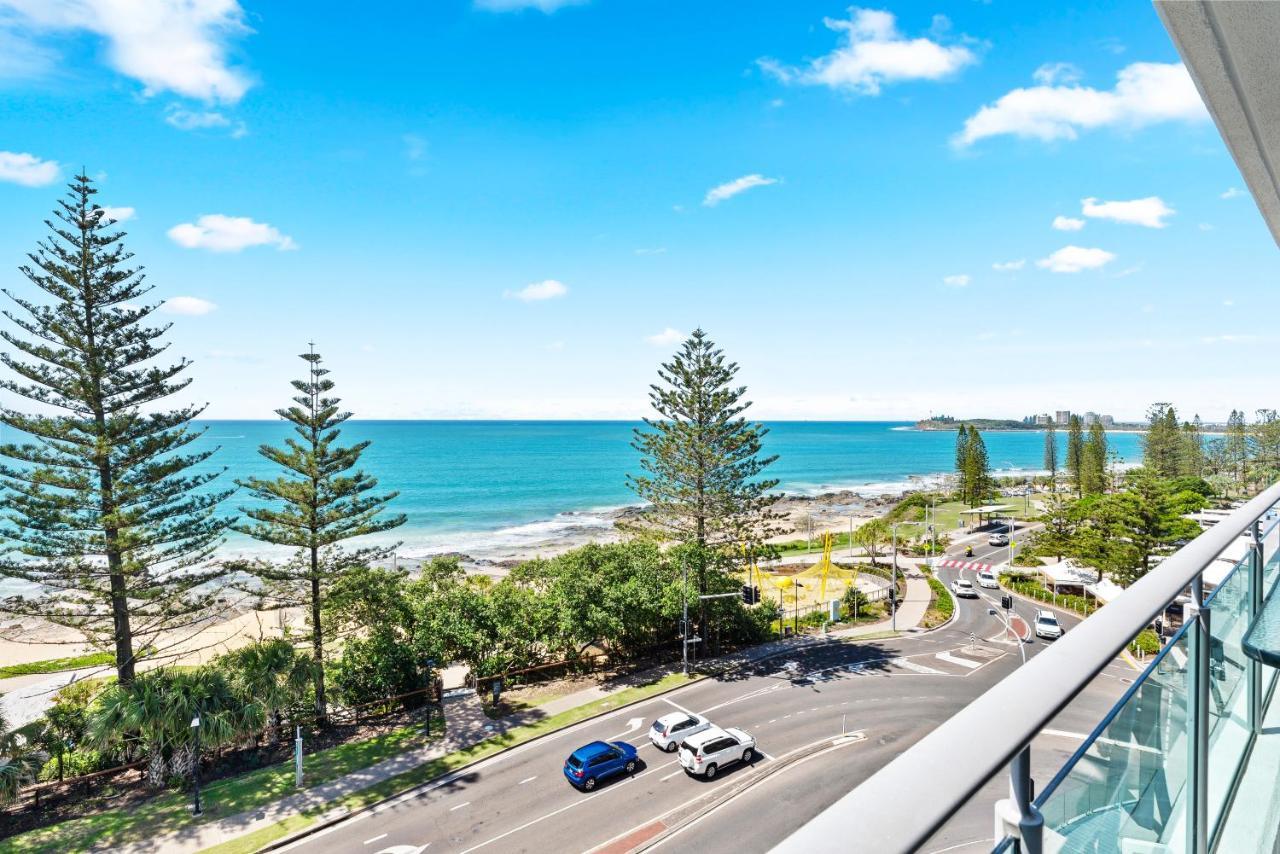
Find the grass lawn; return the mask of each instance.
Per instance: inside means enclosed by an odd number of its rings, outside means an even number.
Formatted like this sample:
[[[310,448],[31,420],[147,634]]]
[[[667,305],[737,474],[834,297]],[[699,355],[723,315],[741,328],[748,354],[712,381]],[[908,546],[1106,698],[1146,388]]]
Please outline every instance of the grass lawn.
[[[56,658],[4,666],[0,666],[0,679],[35,674],[44,674],[96,666],[113,665],[115,660],[112,652],[97,652],[72,657]]]
[[[60,852],[110,844],[118,845],[161,836],[198,823],[207,823],[273,802],[294,792],[292,764],[285,763],[202,786],[204,817],[197,822],[189,816],[190,793],[166,793],[128,811],[110,811],[78,818],[0,841],[0,852]],[[219,852],[248,852],[314,822],[318,812],[338,806],[361,807],[538,736],[700,678],[672,674],[649,684],[626,689],[607,697],[489,738],[471,747],[450,753],[402,774],[330,802],[316,812],[295,816],[208,850]],[[305,757],[304,770],[308,784],[315,786],[430,741],[421,726],[410,726],[361,742],[343,745]]]

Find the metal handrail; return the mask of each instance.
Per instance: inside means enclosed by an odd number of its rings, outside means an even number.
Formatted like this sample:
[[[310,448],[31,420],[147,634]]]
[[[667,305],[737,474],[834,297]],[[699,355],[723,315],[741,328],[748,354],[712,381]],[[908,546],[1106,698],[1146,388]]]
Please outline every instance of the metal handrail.
[[[1234,539],[1280,501],[1280,486],[1277,482],[1157,566],[1109,604],[996,685],[783,841],[775,850],[783,853],[846,852],[849,830],[856,827],[860,847],[875,852],[908,852],[917,849],[1008,763],[1113,660],[1117,654],[1200,574]]]

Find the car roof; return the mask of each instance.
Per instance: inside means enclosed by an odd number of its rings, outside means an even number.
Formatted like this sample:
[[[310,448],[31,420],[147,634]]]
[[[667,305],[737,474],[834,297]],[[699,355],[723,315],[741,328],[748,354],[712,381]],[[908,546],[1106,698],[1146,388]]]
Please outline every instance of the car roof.
[[[612,749],[610,745],[602,741],[594,741],[576,749],[571,755],[583,760],[589,759],[603,752]]]
[[[706,730],[692,735],[684,739],[684,743],[688,744],[695,748],[700,747],[709,742],[718,738],[725,737],[729,733],[717,726],[713,725]]]
[[[1056,621],[1057,616],[1054,612],[1047,610],[1038,610],[1036,613],[1036,619],[1048,618],[1052,619]]]
[[[971,582],[966,579],[961,578],[957,579],[957,583],[963,586],[971,586]]]
[[[664,724],[679,722],[691,718],[695,720],[704,720],[699,716],[693,713],[677,712],[673,712],[658,717],[657,721]]]

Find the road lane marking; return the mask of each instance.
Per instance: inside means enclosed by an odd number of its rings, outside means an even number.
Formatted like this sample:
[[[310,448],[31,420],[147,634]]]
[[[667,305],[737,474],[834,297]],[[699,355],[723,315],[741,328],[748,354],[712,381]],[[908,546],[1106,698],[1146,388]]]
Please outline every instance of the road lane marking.
[[[927,675],[942,675],[943,671],[938,670],[910,660],[904,657],[890,659],[889,664],[918,674]]]
[[[776,719],[772,719],[767,722],[770,724],[772,724],[776,722],[778,720]]]
[[[691,715],[696,714],[682,706],[669,699],[670,698],[663,697],[662,699],[668,704],[685,713]]]
[[[534,775],[526,778],[520,781],[517,785],[523,785],[534,780],[536,780],[538,775]]]
[[[384,833],[366,840],[361,844],[368,845],[382,839],[389,835],[386,833]]]
[[[684,771],[683,766],[675,771],[661,778],[660,777],[660,782],[664,782],[669,779],[676,776]]]
[[[455,811],[470,805],[470,800],[461,804],[450,807],[449,811]]]

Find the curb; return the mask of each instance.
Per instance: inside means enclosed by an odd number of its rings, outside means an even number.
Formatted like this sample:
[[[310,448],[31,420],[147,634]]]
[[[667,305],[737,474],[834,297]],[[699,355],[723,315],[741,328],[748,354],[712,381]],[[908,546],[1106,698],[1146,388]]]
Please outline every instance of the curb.
[[[793,654],[798,650],[791,648],[776,651],[755,659],[736,663],[717,670],[699,674],[697,679],[656,692],[640,700],[586,717],[565,726],[542,733],[529,739],[411,786],[368,804],[318,821],[304,828],[284,836],[256,849],[260,852],[275,851],[341,823],[357,815],[373,810],[382,805],[409,792],[437,782],[444,777],[464,772],[468,769],[502,755],[509,751],[560,733],[569,728],[613,714],[631,706],[689,687],[706,679],[766,661],[777,656]],[[842,641],[833,638],[829,641],[817,641],[802,645],[796,644],[802,649]]]
[[[374,809],[413,790],[430,785],[445,777],[461,773],[474,766],[502,755],[516,748],[531,744],[575,726],[613,714],[638,703],[685,688],[709,678],[712,674],[702,674],[694,680],[659,691],[640,700],[595,714],[513,745],[406,788],[358,808],[347,810],[341,814],[325,819],[273,841],[257,849],[258,852],[274,851],[334,826],[355,816]]]

